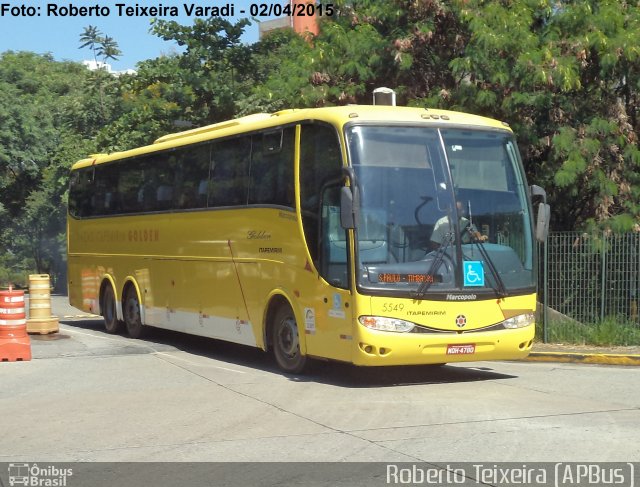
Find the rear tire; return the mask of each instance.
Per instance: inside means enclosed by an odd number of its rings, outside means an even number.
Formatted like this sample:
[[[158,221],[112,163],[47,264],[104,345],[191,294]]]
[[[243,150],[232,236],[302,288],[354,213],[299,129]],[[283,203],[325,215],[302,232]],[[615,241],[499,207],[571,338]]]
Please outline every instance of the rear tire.
[[[102,310],[106,332],[110,334],[117,334],[122,331],[123,326],[123,322],[117,319],[117,309],[115,295],[113,288],[110,283],[105,285],[102,300],[103,309]]]
[[[147,327],[143,325],[141,320],[140,305],[137,294],[133,286],[129,286],[126,290],[123,302],[123,311],[124,319],[128,335],[132,338],[141,338],[146,334]]]
[[[288,373],[297,374],[303,371],[307,363],[307,357],[301,353],[300,344],[300,340],[297,323],[293,311],[289,306],[285,305],[280,307],[275,314],[272,329],[272,340],[274,356],[279,367],[284,371]]]

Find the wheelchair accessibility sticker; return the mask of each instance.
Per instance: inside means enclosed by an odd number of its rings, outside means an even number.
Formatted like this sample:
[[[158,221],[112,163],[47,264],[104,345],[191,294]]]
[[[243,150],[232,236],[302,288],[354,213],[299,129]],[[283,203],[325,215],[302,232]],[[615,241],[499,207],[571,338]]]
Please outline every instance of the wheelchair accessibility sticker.
[[[481,287],[485,285],[484,270],[482,261],[464,261],[464,286],[470,286]]]

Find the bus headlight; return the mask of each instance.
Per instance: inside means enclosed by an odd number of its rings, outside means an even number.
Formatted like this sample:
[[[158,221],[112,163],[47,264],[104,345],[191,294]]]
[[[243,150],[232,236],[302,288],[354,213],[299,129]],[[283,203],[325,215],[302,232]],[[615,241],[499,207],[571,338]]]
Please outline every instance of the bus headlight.
[[[370,329],[382,331],[399,332],[410,332],[415,328],[415,324],[404,320],[386,317],[370,316],[360,316],[359,319],[360,324]]]
[[[518,315],[503,321],[504,327],[508,329],[513,329],[522,328],[531,325],[535,323],[535,317],[533,313],[527,313],[525,314]]]

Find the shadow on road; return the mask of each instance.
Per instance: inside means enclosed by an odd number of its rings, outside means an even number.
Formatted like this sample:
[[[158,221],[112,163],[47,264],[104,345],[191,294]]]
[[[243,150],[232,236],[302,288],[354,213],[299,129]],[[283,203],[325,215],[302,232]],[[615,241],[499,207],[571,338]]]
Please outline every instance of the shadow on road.
[[[134,340],[138,343],[149,345],[149,347],[140,347],[141,353],[150,353],[156,344],[234,365],[255,369],[283,376],[294,382],[315,382],[349,388],[388,387],[404,386],[420,384],[435,384],[500,380],[515,378],[514,376],[496,372],[489,361],[480,367],[474,364],[462,364],[439,366],[426,365],[382,367],[360,367],[339,362],[312,360],[304,374],[294,375],[284,373],[276,365],[271,355],[255,348],[163,329],[149,328],[148,333],[144,340]],[[98,336],[110,336],[105,332],[101,318],[80,321],[60,320],[67,326],[94,332]]]

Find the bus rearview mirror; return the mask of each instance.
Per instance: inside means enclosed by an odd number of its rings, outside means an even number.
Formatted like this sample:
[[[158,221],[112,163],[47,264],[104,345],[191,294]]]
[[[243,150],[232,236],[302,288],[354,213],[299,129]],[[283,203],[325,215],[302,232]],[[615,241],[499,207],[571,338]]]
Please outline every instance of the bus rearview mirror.
[[[347,229],[355,229],[356,213],[354,202],[354,196],[351,187],[344,186],[341,188],[340,219],[342,228]]]
[[[547,238],[549,229],[550,211],[550,205],[545,203],[540,203],[538,206],[536,228],[536,238],[539,242],[544,243]]]

